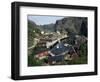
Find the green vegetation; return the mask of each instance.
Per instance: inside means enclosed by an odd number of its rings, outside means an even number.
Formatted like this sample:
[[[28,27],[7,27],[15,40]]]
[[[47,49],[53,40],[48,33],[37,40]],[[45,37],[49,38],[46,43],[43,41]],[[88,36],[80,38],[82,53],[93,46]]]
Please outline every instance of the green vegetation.
[[[87,43],[83,43],[85,44],[81,44],[80,47],[79,53],[80,53],[79,57],[75,59],[71,60],[66,60],[68,61],[62,60],[64,61],[60,62],[60,65],[68,65],[66,64],[70,65],[83,64],[87,64],[88,63],[87,60]],[[37,59],[34,57],[37,52],[36,51],[38,50],[34,50],[34,52],[29,56],[28,57],[28,66],[41,66],[46,63],[48,62],[48,57],[45,58],[41,60]],[[37,49],[39,49],[38,47]],[[57,66],[57,63],[56,64]],[[59,63],[58,64],[59,66]]]
[[[38,45],[36,46],[32,49],[32,56],[33,56],[39,53],[39,52],[46,51],[48,49],[44,47],[39,47]]]
[[[79,53],[80,53],[79,57],[77,59],[68,61],[68,63],[69,65],[74,64],[87,64],[88,63],[87,60],[87,43],[83,43],[85,44],[81,44],[80,47]]]
[[[86,38],[87,36],[87,29],[88,31],[87,26],[87,22],[85,20],[83,23],[82,21],[80,32],[80,34],[85,36]]]
[[[37,28],[36,29],[37,25],[31,21],[28,21],[28,47],[32,46],[34,43],[34,38],[38,36],[36,35],[38,35],[42,32]]]
[[[28,55],[28,66],[41,66],[43,64],[43,60],[37,60],[34,56],[30,55],[29,57]]]
[[[55,31],[54,26],[54,24],[52,22],[51,24],[43,25],[38,25],[38,26],[42,31],[47,32],[54,32]]]
[[[46,63],[48,63],[48,57],[46,57],[40,60],[35,58],[35,56],[31,55],[29,56],[28,57],[28,66],[41,66]]]
[[[68,61],[67,65],[68,64],[70,65],[74,64],[72,65],[77,64],[87,64],[87,57],[86,56],[82,56],[76,59],[77,60],[72,60]]]
[[[50,65],[68,65],[83,64],[87,64],[88,62],[87,63],[88,58],[86,57],[88,57],[87,52],[87,42],[86,44],[84,40],[85,40],[83,36],[85,36],[86,37],[86,42],[87,40],[87,18],[75,17],[67,17],[69,18],[64,18],[60,20],[57,20],[55,24],[40,25],[36,25],[33,21],[28,20],[28,66],[42,66],[47,64],[49,65],[48,57],[46,55],[46,57],[42,59],[43,58],[39,59],[41,58],[36,58],[35,55],[41,53],[41,52],[50,50],[51,49],[47,49],[45,45],[47,40],[45,40],[46,35],[43,38],[42,35],[50,34],[48,33],[55,33],[56,35],[56,32],[60,32],[60,35],[67,34],[68,37],[62,40],[63,43],[65,44],[69,44],[73,46],[74,47],[76,47],[76,53],[78,49],[79,57],[75,58],[76,59],[72,58],[72,60],[68,59],[66,60],[64,59],[60,61],[58,61],[55,63],[51,64],[51,63],[50,61]],[[55,40],[49,37],[48,35],[49,38],[46,39],[51,39],[50,42],[52,42],[52,40]],[[52,37],[60,39],[59,38],[58,36],[53,36]],[[79,35],[79,37],[76,37],[76,35]],[[41,47],[41,44],[45,44],[43,45]],[[42,34],[42,30],[44,33]],[[52,47],[53,48],[55,45]],[[71,53],[70,56],[72,55]]]

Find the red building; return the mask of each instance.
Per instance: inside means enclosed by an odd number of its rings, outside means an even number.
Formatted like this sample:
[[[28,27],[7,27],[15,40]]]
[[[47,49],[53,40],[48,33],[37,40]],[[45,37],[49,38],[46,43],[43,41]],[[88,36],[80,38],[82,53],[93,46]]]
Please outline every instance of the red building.
[[[44,51],[39,53],[36,55],[36,58],[41,59],[45,58],[49,55],[48,51]]]

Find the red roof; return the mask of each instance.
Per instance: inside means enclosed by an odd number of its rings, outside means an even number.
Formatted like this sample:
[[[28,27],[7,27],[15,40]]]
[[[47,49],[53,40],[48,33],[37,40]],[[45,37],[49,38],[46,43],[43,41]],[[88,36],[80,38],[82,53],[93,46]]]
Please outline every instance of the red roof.
[[[36,55],[40,56],[38,57],[47,56],[48,55],[48,51],[43,51],[45,52],[42,52]]]

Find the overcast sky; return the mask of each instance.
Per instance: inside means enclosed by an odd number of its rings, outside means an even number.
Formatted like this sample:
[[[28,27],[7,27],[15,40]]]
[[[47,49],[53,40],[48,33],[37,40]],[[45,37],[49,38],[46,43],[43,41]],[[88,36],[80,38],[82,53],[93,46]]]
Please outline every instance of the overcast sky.
[[[59,20],[65,17],[59,16],[45,16],[39,15],[41,16],[32,15],[28,15],[28,19],[33,21],[38,25],[42,25],[46,24],[55,23],[57,21],[55,20]]]

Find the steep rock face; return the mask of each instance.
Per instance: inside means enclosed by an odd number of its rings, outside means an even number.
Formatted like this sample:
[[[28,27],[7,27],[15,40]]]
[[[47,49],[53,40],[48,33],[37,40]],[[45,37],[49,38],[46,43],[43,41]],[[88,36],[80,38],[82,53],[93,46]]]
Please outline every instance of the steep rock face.
[[[80,34],[80,30],[83,31],[81,30],[82,27],[83,29],[86,28],[87,29],[87,18],[85,17],[83,18],[83,17],[67,17],[67,18],[63,18],[62,20],[57,20],[55,24],[55,31],[60,31],[61,32],[75,33],[75,34]],[[82,26],[82,23],[84,23],[84,26]],[[84,26],[86,26],[84,27]],[[85,31],[86,31],[86,30]]]
[[[80,30],[80,34],[86,36],[84,37],[88,37],[88,33],[87,35],[88,30],[87,25],[88,27],[87,21],[85,19],[84,22],[82,22]]]

